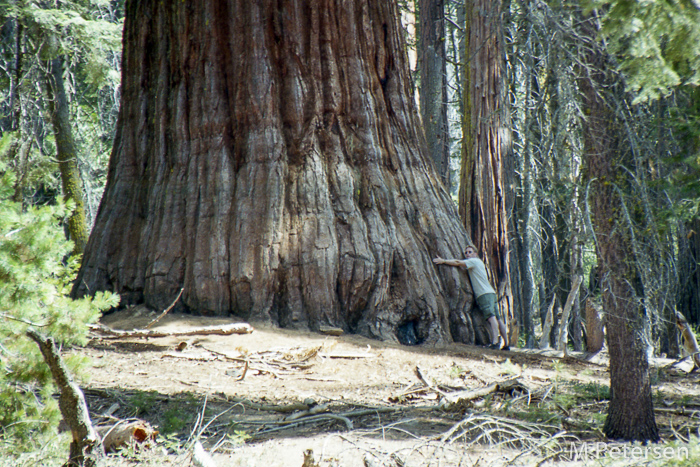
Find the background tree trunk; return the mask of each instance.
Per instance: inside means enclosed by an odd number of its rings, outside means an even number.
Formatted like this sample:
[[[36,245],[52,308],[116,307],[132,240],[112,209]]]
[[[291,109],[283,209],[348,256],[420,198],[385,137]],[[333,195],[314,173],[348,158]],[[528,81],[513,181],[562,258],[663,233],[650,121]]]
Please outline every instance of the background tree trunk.
[[[517,332],[510,281],[510,271],[508,228],[506,200],[506,165],[511,143],[507,99],[507,93],[500,16],[500,3],[487,0],[475,0],[466,4],[466,55],[469,60],[465,63],[464,80],[463,158],[459,202],[460,215],[468,232],[492,276],[491,281],[497,288],[500,309],[511,333],[513,344],[517,343]]]
[[[396,340],[397,329],[411,328],[418,342],[475,341],[470,313],[472,298],[466,275],[455,268],[435,267],[432,256],[457,257],[469,241],[448,195],[424,153],[425,144],[411,95],[404,47],[394,2],[354,1],[274,1],[222,0],[175,3],[127,1],[124,35],[122,104],[105,193],[73,292],[75,297],[107,288],[122,294],[123,304],[144,302],[157,310],[167,307],[184,287],[178,307],[206,314],[236,314],[251,320],[269,320],[283,326],[315,329],[327,324],[381,339]]]
[[[449,169],[449,137],[447,117],[447,92],[444,0],[420,0],[418,10],[419,14],[418,47],[420,78],[420,109],[427,142],[428,152],[435,163],[437,171],[446,187],[450,190]]]
[[[689,322],[696,325],[700,324],[700,219],[695,219],[684,224],[680,230],[681,234],[678,241],[679,255],[679,268],[680,288],[678,308],[687,318]]]
[[[677,307],[690,323],[696,326],[700,326],[700,217],[695,219],[687,220],[679,228],[678,245],[679,291],[679,295]],[[696,125],[692,125],[685,138],[687,147],[683,148],[688,154],[697,154],[700,150],[700,134]],[[694,110],[693,114],[700,115],[700,90],[694,88],[688,92],[686,107]],[[677,351],[677,343],[673,342],[668,350]],[[669,330],[669,335],[676,337],[676,333]]]
[[[63,60],[59,57],[47,62],[46,87],[48,98],[48,105],[56,143],[56,149],[64,195],[66,200],[71,199],[75,204],[75,208],[68,220],[69,237],[74,243],[73,254],[78,255],[82,254],[88,239],[88,229],[86,219],[82,185],[77,158],[78,153],[73,135],[68,108],[68,101],[63,80]]]
[[[584,133],[585,161],[590,179],[596,183],[591,202],[598,260],[598,271],[601,287],[610,362],[611,384],[611,399],[604,427],[605,435],[612,439],[658,441],[659,435],[654,415],[645,334],[645,316],[641,296],[633,286],[640,281],[635,268],[632,244],[621,207],[621,192],[627,188],[623,141],[623,132],[613,112],[599,92],[612,92],[618,86],[605,74],[612,66],[601,51],[591,51],[587,61],[586,75],[580,81],[586,119]],[[591,25],[587,37],[596,38],[595,30]]]

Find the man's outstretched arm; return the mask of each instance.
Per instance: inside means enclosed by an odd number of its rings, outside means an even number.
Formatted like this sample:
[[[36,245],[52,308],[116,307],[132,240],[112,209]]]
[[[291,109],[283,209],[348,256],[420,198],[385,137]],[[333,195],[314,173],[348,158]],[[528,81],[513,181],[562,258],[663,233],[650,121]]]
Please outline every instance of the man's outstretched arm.
[[[459,267],[466,268],[466,266],[462,260],[454,259],[445,259],[438,257],[437,257],[433,259],[433,262],[438,265],[446,265],[455,267]]]

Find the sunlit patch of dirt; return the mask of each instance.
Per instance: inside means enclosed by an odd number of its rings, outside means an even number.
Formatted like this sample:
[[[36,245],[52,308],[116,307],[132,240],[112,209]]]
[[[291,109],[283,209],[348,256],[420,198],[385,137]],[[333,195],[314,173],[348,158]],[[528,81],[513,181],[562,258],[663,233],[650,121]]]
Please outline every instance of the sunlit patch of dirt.
[[[256,330],[248,334],[116,339],[95,336],[85,348],[72,350],[92,358],[89,382],[83,384],[94,422],[103,423],[117,419],[140,418],[157,427],[166,442],[183,447],[198,436],[220,466],[386,466],[505,465],[525,465],[566,460],[566,443],[602,440],[601,430],[609,397],[609,375],[604,354],[589,362],[582,353],[563,358],[558,352],[498,351],[458,344],[430,348],[380,342],[353,335],[330,336],[315,333],[281,329],[263,323],[251,323]],[[698,429],[700,417],[691,404],[700,399],[697,376],[657,369],[670,362],[657,362],[654,370],[657,416],[665,440]],[[101,324],[120,330],[144,328],[159,315],[138,307],[104,316]],[[229,319],[172,314],[166,316],[152,328],[172,332],[233,322]],[[314,458],[315,464],[304,464],[305,454]],[[453,406],[445,404],[456,397],[465,397]],[[182,458],[171,451],[171,459],[176,465]],[[475,398],[475,391],[487,391]]]

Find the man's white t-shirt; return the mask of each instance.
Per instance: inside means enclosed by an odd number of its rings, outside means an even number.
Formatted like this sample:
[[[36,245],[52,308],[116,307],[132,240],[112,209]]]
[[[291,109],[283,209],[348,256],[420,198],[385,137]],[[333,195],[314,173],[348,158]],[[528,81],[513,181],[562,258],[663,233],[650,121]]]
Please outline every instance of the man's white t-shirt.
[[[496,293],[489,281],[483,261],[478,258],[469,258],[461,261],[467,269],[470,276],[472,287],[476,298],[488,293]]]

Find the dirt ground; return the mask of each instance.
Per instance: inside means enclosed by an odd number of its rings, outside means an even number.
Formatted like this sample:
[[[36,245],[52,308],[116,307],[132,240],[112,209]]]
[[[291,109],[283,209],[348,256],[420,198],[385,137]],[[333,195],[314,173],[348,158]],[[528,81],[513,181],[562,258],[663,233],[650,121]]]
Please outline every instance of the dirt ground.
[[[85,348],[73,350],[93,360],[88,382],[83,385],[94,422],[134,418],[146,420],[161,432],[157,452],[168,453],[173,465],[190,465],[189,454],[184,451],[197,437],[211,454],[216,466],[304,467],[347,466],[406,466],[601,465],[573,459],[569,447],[603,440],[600,430],[607,406],[606,397],[595,395],[610,385],[605,355],[589,358],[581,354],[565,357],[553,351],[496,351],[458,344],[429,348],[380,342],[353,335],[336,336],[282,329],[259,323],[250,323],[255,330],[245,334],[176,336],[114,339],[96,335]],[[658,410],[657,419],[666,442],[685,432],[696,433],[700,424],[700,410],[691,412],[700,395],[697,375],[657,370],[652,371]],[[168,314],[151,329],[171,333],[231,323],[231,319]],[[120,330],[141,329],[159,314],[137,307],[104,316],[101,324]],[[483,391],[478,398],[473,391]]]

